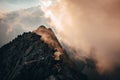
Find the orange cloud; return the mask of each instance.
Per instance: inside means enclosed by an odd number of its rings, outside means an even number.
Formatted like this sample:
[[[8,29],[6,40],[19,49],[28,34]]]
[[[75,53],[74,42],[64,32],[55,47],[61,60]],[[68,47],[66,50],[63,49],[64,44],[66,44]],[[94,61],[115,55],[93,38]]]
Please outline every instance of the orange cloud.
[[[86,56],[87,57],[91,55],[90,52],[91,48],[95,48],[96,52],[93,54],[95,54],[94,59],[98,61],[97,62],[96,66],[102,70],[107,71],[107,69],[111,69],[120,64],[120,62],[117,60],[116,59],[118,55],[120,55],[119,51],[120,45],[120,14],[120,5],[119,7],[120,1],[118,0],[103,0],[105,1],[97,0],[73,0],[75,1],[69,0],[58,0],[58,4],[57,2],[56,5],[52,6],[53,5],[45,6],[44,7],[45,10],[42,10],[47,14],[46,12],[48,11],[49,12],[49,16],[52,22],[51,21],[52,26],[54,25],[55,30],[56,28],[58,38],[66,44],[76,49],[76,55]],[[80,53],[79,51],[81,50],[86,53],[78,54]]]

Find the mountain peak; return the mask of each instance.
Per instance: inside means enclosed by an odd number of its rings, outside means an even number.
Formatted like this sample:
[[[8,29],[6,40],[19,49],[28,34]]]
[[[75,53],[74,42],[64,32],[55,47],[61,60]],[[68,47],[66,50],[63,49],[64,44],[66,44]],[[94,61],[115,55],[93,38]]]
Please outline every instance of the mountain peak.
[[[62,58],[60,63],[59,64],[59,65],[56,64],[53,55],[54,57],[55,52],[55,48],[62,49],[59,42],[56,37],[52,31],[52,30],[45,28],[47,27],[42,26],[32,32],[22,33],[24,34],[20,35],[11,42],[7,44],[0,48],[0,80],[85,80],[86,76],[85,75],[77,74],[80,72],[76,70],[75,69],[71,67],[70,68],[71,64],[70,64],[64,63],[66,62],[64,61],[69,59]]]
[[[34,33],[41,36],[41,40],[42,40],[50,46],[55,48],[59,50],[61,52],[63,52],[62,47],[59,42],[56,36],[51,28],[47,28],[43,25],[42,25],[35,30],[32,32]]]

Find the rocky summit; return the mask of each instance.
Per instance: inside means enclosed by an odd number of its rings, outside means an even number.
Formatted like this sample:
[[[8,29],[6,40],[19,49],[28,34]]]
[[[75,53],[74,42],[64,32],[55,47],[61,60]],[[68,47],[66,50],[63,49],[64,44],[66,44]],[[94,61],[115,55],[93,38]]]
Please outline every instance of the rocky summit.
[[[81,73],[75,69],[71,67],[72,63],[68,64],[65,60],[69,60],[64,54],[64,57],[62,59],[60,64],[56,68],[55,65],[53,55],[55,51],[54,47],[52,46],[51,46],[43,40],[40,38],[42,38],[41,34],[43,33],[39,34],[39,35],[34,32],[27,32],[20,35],[18,36],[13,40],[7,44],[1,47],[0,50],[0,80],[87,80],[87,76]],[[55,36],[54,38],[57,40],[57,39]],[[60,46],[59,42],[57,45],[59,44]]]

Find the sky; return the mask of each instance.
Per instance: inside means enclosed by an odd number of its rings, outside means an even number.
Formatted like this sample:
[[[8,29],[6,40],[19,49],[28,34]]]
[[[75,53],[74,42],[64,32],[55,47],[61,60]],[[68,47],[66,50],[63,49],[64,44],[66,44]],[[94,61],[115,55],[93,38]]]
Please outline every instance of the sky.
[[[10,12],[11,11],[15,11],[21,9],[23,9],[35,6],[39,5],[39,0],[0,0],[0,11]]]

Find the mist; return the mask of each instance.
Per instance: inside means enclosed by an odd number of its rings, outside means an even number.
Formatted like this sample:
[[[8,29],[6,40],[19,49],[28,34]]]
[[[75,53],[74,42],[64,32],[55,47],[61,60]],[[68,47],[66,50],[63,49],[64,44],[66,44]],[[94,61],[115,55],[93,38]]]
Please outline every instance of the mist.
[[[51,0],[51,4],[48,0],[49,5],[44,5],[41,7],[42,9],[46,14],[45,16],[50,18],[51,20],[51,26],[55,29],[56,33],[57,36],[60,41],[73,48],[76,52],[72,54],[82,56],[85,58],[89,57],[94,59],[95,61],[96,59],[96,67],[98,70],[98,71],[102,73],[106,71],[111,71],[113,70],[120,65],[119,57],[120,57],[120,15],[120,1],[118,0],[103,0],[105,1],[97,0],[73,0],[75,1],[69,0],[58,0],[55,2],[53,1]],[[91,54],[91,49],[95,49],[94,50]],[[81,59],[81,57],[80,57],[76,57],[74,58]],[[52,2],[54,3],[53,5]],[[82,54],[81,52],[82,50]]]

